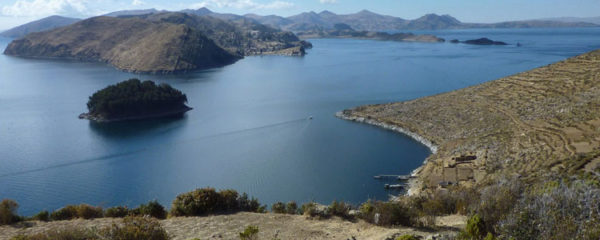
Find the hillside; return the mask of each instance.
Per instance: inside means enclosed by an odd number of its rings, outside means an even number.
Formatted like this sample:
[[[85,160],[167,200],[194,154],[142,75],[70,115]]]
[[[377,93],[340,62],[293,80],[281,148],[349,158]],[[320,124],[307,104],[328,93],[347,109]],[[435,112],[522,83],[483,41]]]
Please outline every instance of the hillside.
[[[30,33],[43,31],[50,30],[60,27],[66,26],[74,23],[82,19],[64,17],[60,16],[51,16],[44,18],[22,25],[18,26],[0,33],[0,36],[4,37],[13,38],[20,38]]]
[[[600,49],[550,65],[479,85],[429,97],[403,102],[358,107],[338,114],[341,117],[360,122],[365,122],[423,137],[423,141],[431,144],[434,152],[418,172],[423,187],[435,187],[439,184],[457,184],[469,186],[491,180],[502,174],[517,175],[526,180],[533,180],[547,173],[571,175],[584,172],[598,172],[600,163]]]
[[[181,13],[162,13],[158,14],[114,18],[101,16],[84,20],[72,25],[47,32],[30,34],[9,44],[4,53],[10,55],[25,57],[71,59],[109,63],[119,69],[136,72],[165,73],[178,72],[222,66],[232,63],[244,56],[262,54],[304,55],[304,46],[310,45],[301,41],[292,33],[272,29],[260,24],[240,22],[234,23],[210,17],[193,16]]]

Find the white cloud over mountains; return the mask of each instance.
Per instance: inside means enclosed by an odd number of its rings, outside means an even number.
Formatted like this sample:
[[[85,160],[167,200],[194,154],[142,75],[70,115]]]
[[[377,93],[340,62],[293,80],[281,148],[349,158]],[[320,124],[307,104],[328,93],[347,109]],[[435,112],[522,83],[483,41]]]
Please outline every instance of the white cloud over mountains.
[[[192,8],[212,7],[221,8],[226,8],[247,9],[284,9],[293,7],[294,3],[277,0],[272,2],[266,3],[259,3],[252,0],[208,0],[194,4],[192,4]]]
[[[94,11],[90,11],[89,4],[93,2],[89,0],[18,0],[13,4],[2,7],[1,11],[2,15],[9,16],[23,17],[34,16],[38,16],[58,14],[75,16],[91,14]]]
[[[337,0],[319,0],[320,3],[325,4],[330,4],[337,3]]]

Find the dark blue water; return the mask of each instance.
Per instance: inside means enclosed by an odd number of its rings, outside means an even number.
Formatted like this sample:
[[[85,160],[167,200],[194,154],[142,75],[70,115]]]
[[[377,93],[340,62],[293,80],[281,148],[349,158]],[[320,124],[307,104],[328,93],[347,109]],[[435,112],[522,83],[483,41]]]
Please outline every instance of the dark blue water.
[[[378,174],[407,174],[420,165],[429,153],[427,148],[404,136],[369,126],[345,121],[333,117],[336,111],[359,105],[412,99],[473,85],[541,66],[600,47],[600,29],[466,30],[433,32],[447,39],[457,38],[461,40],[482,37],[513,43],[520,42],[524,46],[476,46],[449,44],[402,43],[354,40],[312,40],[314,47],[306,57],[249,57],[227,67],[183,75],[167,76],[139,75],[122,72],[101,64],[25,59],[0,55],[0,198],[11,198],[20,202],[20,214],[30,214],[44,209],[51,210],[69,204],[87,203],[104,206],[123,205],[133,206],[155,198],[167,206],[177,194],[201,187],[230,188],[256,196],[264,203],[294,200],[301,202],[313,200],[324,203],[337,199],[357,203],[370,198],[387,199],[388,193],[383,188],[383,183],[371,178]],[[77,119],[78,114],[85,112],[87,97],[97,90],[132,77],[166,82],[186,93],[193,110],[182,119],[100,125]],[[4,49],[9,39],[0,39],[0,49]]]

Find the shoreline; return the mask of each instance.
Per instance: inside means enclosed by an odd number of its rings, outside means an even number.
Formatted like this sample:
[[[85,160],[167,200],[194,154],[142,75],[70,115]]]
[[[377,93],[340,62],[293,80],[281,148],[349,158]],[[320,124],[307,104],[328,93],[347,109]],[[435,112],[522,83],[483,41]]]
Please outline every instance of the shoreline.
[[[425,146],[429,148],[431,155],[429,156],[436,154],[438,150],[438,146],[429,140],[424,137],[413,132],[409,130],[398,126],[385,123],[372,119],[368,119],[361,117],[354,116],[344,113],[346,111],[340,111],[336,112],[335,116],[341,119],[370,125],[402,134],[409,137]],[[410,175],[414,177],[409,180],[408,183],[407,193],[406,194],[410,196],[418,193],[420,191],[417,190],[420,185],[419,175],[421,171],[427,162],[429,157],[426,157],[423,162],[422,165],[412,171],[411,171]]]
[[[172,111],[160,113],[137,116],[123,117],[108,119],[100,116],[96,116],[89,113],[83,113],[78,116],[79,119],[84,119],[100,123],[106,123],[126,121],[139,120],[150,119],[161,118],[172,117],[182,115],[194,108],[186,107],[179,110]]]

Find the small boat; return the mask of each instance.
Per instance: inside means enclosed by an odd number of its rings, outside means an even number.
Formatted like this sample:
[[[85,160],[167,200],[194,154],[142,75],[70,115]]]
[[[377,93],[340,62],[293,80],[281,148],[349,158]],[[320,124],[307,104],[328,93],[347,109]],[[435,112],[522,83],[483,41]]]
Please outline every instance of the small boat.
[[[313,120],[313,116],[309,116],[308,119],[309,120]]]

